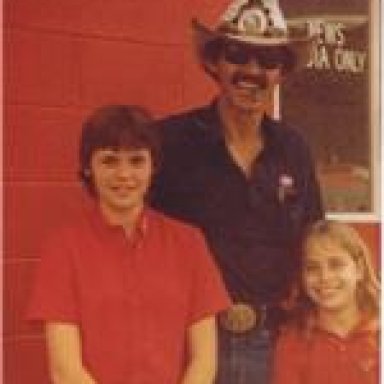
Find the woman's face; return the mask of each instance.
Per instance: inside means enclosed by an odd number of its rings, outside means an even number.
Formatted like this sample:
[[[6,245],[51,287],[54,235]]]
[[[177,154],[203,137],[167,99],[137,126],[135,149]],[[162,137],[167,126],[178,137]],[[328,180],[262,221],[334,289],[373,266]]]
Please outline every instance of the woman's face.
[[[334,240],[325,237],[320,240],[318,239],[314,240],[308,244],[305,257],[302,274],[304,289],[307,295],[313,302],[319,310],[330,310],[335,311],[356,307],[357,303],[356,293],[358,284],[362,277],[362,273],[361,269],[351,256],[348,251],[343,248]]]
[[[115,150],[106,148],[97,150],[92,154],[90,164],[92,181],[96,195],[102,208],[112,214],[124,214],[130,211],[143,207],[146,194],[149,188],[153,172],[153,164],[150,149],[127,149]]]

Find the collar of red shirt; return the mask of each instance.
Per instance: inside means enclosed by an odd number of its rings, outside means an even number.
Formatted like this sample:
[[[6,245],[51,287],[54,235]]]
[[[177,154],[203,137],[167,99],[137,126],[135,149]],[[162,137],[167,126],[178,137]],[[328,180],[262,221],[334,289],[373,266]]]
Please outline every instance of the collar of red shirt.
[[[371,332],[376,332],[379,328],[379,323],[377,318],[371,315],[366,314],[362,314],[360,321],[358,322],[354,328],[350,331],[346,337],[349,337],[360,333]],[[315,315],[313,315],[312,319],[312,323],[313,329],[331,334],[333,334],[333,333],[322,327],[317,321]]]
[[[133,231],[127,237],[127,235],[122,225],[111,224],[106,221],[102,214],[98,205],[96,201],[91,201],[86,207],[87,212],[91,223],[101,233],[114,233],[123,234],[130,243],[135,245],[142,241],[146,235],[148,231],[149,224],[151,212],[150,208],[146,206],[144,208],[141,212],[139,216]]]

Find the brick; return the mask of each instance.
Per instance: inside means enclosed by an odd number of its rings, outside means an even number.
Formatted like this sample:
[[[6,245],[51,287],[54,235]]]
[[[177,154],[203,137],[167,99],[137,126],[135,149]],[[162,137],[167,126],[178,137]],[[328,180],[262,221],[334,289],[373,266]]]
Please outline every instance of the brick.
[[[209,103],[217,92],[217,88],[215,82],[203,69],[199,64],[197,55],[193,47],[185,48],[183,71],[184,69],[183,78],[183,107],[187,109],[204,104]]]
[[[7,29],[4,34],[4,95],[7,102],[35,104],[51,106],[61,106],[74,103],[78,98],[76,60],[77,51],[71,39],[66,37],[42,32]]]
[[[79,206],[85,193],[80,189],[80,185],[76,183],[32,182],[9,182],[4,185],[4,253],[6,259],[29,258],[36,258],[39,253],[40,245],[49,232],[60,226],[79,212]]]
[[[83,1],[84,7],[81,13],[81,22],[79,25],[83,32],[88,33],[123,38],[134,41],[164,44],[179,44],[182,37],[179,31],[185,30],[183,14],[183,7],[186,0],[176,1],[172,0],[154,1],[148,2],[140,0],[116,0],[108,2],[108,7],[104,0],[90,0]]]
[[[27,339],[21,338],[19,339],[5,339],[3,346],[4,350],[4,370],[3,375],[4,383],[11,384],[51,384],[48,373],[46,354],[44,342],[42,338],[35,338]]]
[[[103,0],[69,0],[58,2],[50,0],[5,0],[4,9],[5,25],[10,26],[24,27],[81,34],[90,36],[94,35],[112,38],[122,38],[131,40],[164,44],[179,44],[183,39],[188,28],[191,15],[186,13],[186,9],[189,10],[189,1],[185,0],[176,1],[172,0],[155,1],[150,3],[140,0],[114,0],[107,3]]]
[[[79,13],[84,6],[83,0],[67,0],[63,1],[41,0],[4,0],[4,22],[5,26],[12,26],[45,29],[68,31],[74,31],[81,20]]]
[[[4,112],[4,172],[6,180],[23,181],[35,181],[39,180],[50,181],[72,181],[77,179],[78,144],[83,116],[83,111],[66,108],[43,108],[35,106],[7,105]]]
[[[4,263],[4,302],[3,332],[5,337],[10,336],[32,335],[33,334],[37,335],[42,333],[42,327],[36,323],[29,322],[26,317],[28,304],[30,299],[36,265],[38,261],[32,260],[21,259],[19,260],[8,261]]]
[[[123,42],[99,40],[83,42],[80,61],[82,98],[85,105],[89,105],[109,103],[126,103],[143,104],[156,112],[163,111],[169,111],[181,104],[181,87],[183,68],[183,51],[176,47],[162,47],[145,44],[134,44]]]
[[[187,6],[186,4],[185,13],[190,15],[196,17],[205,25],[209,27],[216,26],[223,13],[227,8],[230,1],[226,0],[193,0],[189,1]]]

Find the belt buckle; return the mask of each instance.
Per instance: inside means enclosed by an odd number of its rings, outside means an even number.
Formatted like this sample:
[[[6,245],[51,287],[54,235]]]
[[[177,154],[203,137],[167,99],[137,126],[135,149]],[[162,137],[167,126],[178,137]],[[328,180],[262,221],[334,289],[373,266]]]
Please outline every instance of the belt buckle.
[[[244,333],[253,330],[253,329],[262,325],[264,321],[265,314],[262,308],[258,309],[251,305],[246,303],[235,303],[227,310],[220,314],[219,321],[223,329],[238,334]]]

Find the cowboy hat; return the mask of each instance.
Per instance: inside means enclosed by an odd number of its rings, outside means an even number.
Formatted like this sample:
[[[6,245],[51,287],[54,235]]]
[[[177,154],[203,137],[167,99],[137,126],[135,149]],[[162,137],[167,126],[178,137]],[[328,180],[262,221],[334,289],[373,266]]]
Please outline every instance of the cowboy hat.
[[[287,23],[278,4],[278,0],[234,0],[226,10],[215,27],[209,28],[195,18],[191,21],[194,34],[194,39],[198,54],[203,63],[206,61],[207,47],[211,47],[219,42],[231,41],[250,46],[267,48],[281,46],[291,53],[296,60],[295,67],[303,63],[308,55],[310,43],[314,40],[308,34],[306,29],[305,22],[288,27]]]

